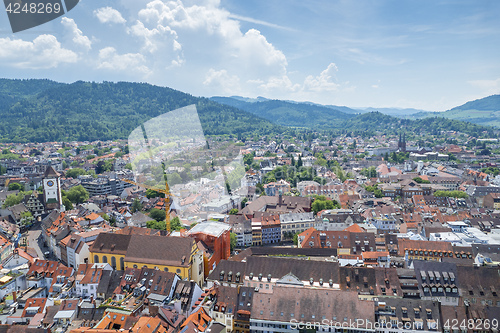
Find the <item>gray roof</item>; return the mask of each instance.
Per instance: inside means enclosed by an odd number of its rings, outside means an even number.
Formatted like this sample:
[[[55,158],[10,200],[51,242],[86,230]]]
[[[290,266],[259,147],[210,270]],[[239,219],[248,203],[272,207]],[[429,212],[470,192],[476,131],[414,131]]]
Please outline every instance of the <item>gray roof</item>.
[[[189,230],[188,234],[202,233],[210,235],[214,237],[218,237],[222,235],[225,231],[231,230],[231,226],[225,223],[218,222],[212,221],[209,221],[205,222],[196,224],[193,228]]]

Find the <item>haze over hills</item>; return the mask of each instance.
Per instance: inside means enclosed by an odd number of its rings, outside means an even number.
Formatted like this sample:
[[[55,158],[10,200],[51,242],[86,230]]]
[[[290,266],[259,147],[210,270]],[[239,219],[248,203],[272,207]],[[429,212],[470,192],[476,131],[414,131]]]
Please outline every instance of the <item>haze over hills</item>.
[[[79,81],[69,84],[45,80],[12,80],[2,79],[0,86],[0,142],[36,142],[126,139],[133,129],[148,120],[169,111],[192,104],[196,105],[205,135],[229,135],[240,139],[260,137],[264,135],[288,133],[292,136],[305,131],[318,130],[325,131],[334,135],[344,133],[366,136],[375,135],[377,131],[388,134],[395,134],[403,130],[416,135],[421,132],[438,134],[451,129],[475,136],[494,135],[494,129],[465,122],[434,117],[425,119],[410,120],[395,117],[376,112],[357,114],[343,112],[332,106],[323,106],[312,103],[301,103],[260,98],[256,100],[240,98],[215,97],[211,99],[196,97],[173,89],[142,83],[120,82],[106,82],[100,83]]]
[[[387,115],[389,115],[397,117],[407,118],[414,114],[421,113],[428,113],[429,111],[417,109],[409,108],[379,108],[369,107],[365,107],[363,108],[354,108],[359,112],[364,113],[369,112],[373,112],[377,111]]]
[[[447,111],[439,114],[439,115],[447,118],[470,122],[482,125],[486,125],[500,127],[500,95],[493,95],[484,98],[471,101]]]
[[[283,116],[287,110],[292,114],[299,110],[305,112],[308,116],[302,126],[309,126],[313,124],[321,127],[321,123],[315,123],[315,119],[310,117],[316,116],[327,117],[324,119],[335,120],[349,119],[349,115],[353,115],[372,112],[379,112],[383,114],[406,119],[419,119],[431,117],[440,117],[470,122],[476,124],[488,126],[500,127],[500,95],[494,95],[466,103],[450,110],[441,112],[435,112],[410,108],[377,108],[373,107],[351,108],[344,106],[324,105],[307,102],[279,101],[283,103],[269,103],[273,101],[262,97],[255,99],[237,96],[227,97],[212,97],[211,99],[224,104],[234,106],[285,126],[300,126],[300,118],[295,118],[291,120]],[[331,114],[327,109],[335,110]]]

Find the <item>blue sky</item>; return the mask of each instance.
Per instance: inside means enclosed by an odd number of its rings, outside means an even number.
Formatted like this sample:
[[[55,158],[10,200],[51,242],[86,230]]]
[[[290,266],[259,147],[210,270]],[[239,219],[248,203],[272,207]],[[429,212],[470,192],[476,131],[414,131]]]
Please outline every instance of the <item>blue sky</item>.
[[[180,90],[198,96],[235,95],[304,101],[353,107],[403,107],[442,111],[475,99],[500,93],[500,1],[492,0],[450,1],[360,0],[354,1],[306,0],[193,0],[177,1],[155,0],[82,0],[78,6],[61,18],[23,32],[12,34],[5,11],[0,12],[0,76],[10,78],[47,78],[65,82],[80,80],[99,81],[128,81],[147,82]]]

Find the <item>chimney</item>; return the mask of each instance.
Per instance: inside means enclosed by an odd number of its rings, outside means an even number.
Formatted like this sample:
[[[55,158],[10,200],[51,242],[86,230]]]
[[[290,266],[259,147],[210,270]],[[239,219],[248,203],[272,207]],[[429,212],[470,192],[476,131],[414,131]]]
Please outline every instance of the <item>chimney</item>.
[[[15,291],[13,291],[13,302],[15,303],[17,300],[17,292]]]

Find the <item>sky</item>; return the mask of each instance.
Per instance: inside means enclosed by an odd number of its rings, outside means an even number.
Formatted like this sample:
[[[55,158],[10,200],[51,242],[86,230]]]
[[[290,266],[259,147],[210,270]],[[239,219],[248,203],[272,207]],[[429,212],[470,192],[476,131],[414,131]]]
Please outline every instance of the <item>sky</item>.
[[[350,107],[393,107],[443,111],[472,100],[500,93],[500,0],[448,0],[306,0],[81,0],[77,6],[65,15],[45,24],[22,32],[12,33],[6,12],[0,10],[0,77],[17,79],[46,78],[62,82],[87,81],[123,81],[146,82],[179,90],[197,96],[239,96],[314,102],[327,105],[342,105]]]

